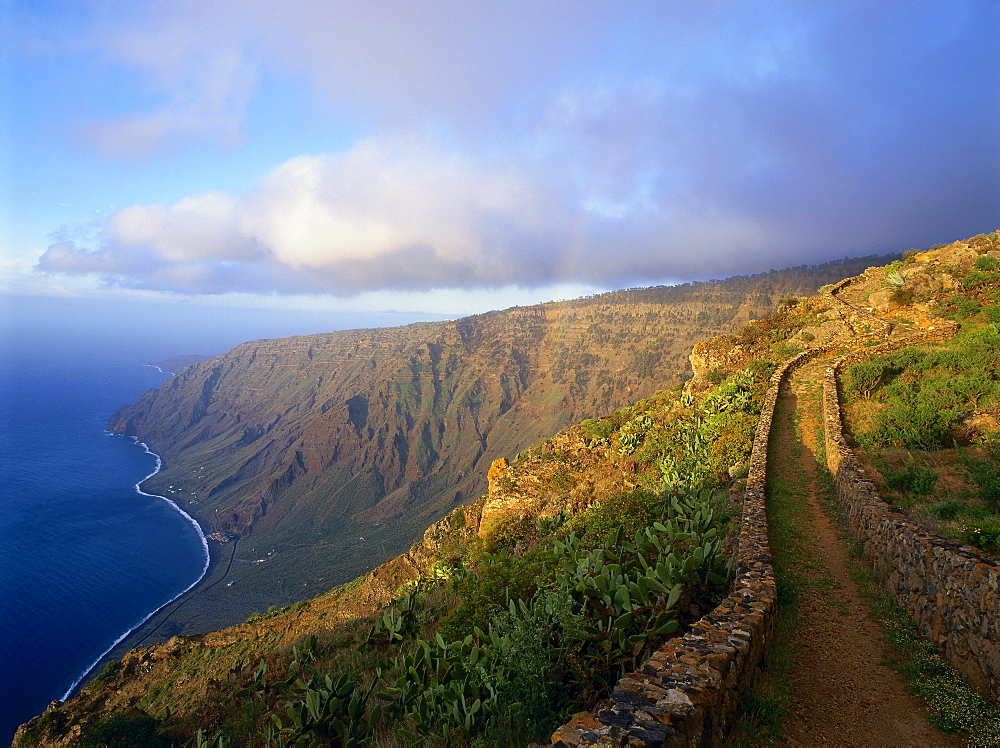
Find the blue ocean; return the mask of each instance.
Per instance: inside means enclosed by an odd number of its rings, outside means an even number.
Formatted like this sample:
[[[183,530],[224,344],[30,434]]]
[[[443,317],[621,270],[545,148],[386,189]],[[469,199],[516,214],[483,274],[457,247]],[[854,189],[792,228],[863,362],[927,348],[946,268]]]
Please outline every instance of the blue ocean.
[[[170,501],[143,493],[136,486],[158,468],[158,458],[133,440],[106,433],[106,420],[114,410],[167,378],[141,361],[109,356],[75,356],[65,359],[9,351],[0,365],[0,743],[11,740],[16,726],[42,711],[51,700],[64,698],[95,663],[125,634],[200,579],[207,564],[207,550],[199,528]]]
[[[0,745],[8,744],[19,724],[42,712],[51,700],[65,698],[106,651],[151,614],[195,584],[205,570],[206,550],[200,529],[170,501],[143,493],[137,485],[157,469],[159,459],[133,440],[106,433],[109,415],[169,378],[149,364],[180,354],[218,355],[243,341],[352,328],[392,326],[445,315],[394,312],[350,313],[288,309],[236,310],[199,303],[0,296]]]

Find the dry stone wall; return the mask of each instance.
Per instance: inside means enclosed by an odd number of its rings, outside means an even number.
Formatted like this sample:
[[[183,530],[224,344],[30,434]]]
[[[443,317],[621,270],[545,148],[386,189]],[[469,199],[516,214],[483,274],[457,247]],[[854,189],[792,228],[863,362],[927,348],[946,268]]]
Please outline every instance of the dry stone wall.
[[[668,641],[636,672],[623,677],[612,694],[592,711],[577,714],[552,735],[554,746],[693,746],[722,744],[742,695],[750,685],[773,633],[777,615],[775,578],[768,545],[765,500],[767,449],[779,388],[792,368],[843,346],[833,343],[812,348],[787,360],[772,378],[754,439],[743,506],[735,578],[727,598],[680,637]],[[950,662],[995,699],[1000,691],[1000,571],[996,563],[971,548],[908,524],[885,504],[844,439],[836,381],[837,366],[917,343],[942,342],[954,336],[956,325],[943,321],[918,334],[892,339],[893,323],[837,297],[837,293],[864,277],[847,278],[823,290],[854,334],[851,346],[868,345],[842,357],[825,371],[824,410],[828,464],[836,479],[838,499],[846,505],[851,528],[872,564],[886,571],[888,584],[927,638],[939,644]]]
[[[845,440],[837,384],[837,371],[843,366],[871,356],[918,343],[942,342],[954,335],[954,328],[946,327],[847,354],[826,369],[824,385],[824,410],[828,467],[835,478],[838,501],[845,507],[851,531],[862,546],[866,559],[883,573],[887,587],[916,623],[922,636],[936,644],[949,663],[981,690],[1000,704],[1000,564],[973,548],[915,526],[896,513],[879,496],[876,487]]]
[[[551,736],[554,746],[689,746],[721,744],[741,698],[752,681],[777,623],[776,586],[769,547],[765,503],[767,449],[779,388],[790,370],[828,349],[819,347],[802,352],[785,362],[772,377],[755,434],[745,491],[734,581],[727,597],[683,635],[667,642],[645,662],[639,670],[622,678],[608,700],[599,703],[593,712],[578,713]]]

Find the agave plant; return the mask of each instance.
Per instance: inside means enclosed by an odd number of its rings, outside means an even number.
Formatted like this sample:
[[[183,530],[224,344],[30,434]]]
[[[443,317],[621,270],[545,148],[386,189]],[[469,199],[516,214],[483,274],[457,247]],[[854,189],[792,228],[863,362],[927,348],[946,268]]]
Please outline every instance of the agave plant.
[[[901,288],[905,285],[906,277],[900,268],[893,268],[888,270],[885,277],[885,281],[888,286],[895,289],[897,288]]]

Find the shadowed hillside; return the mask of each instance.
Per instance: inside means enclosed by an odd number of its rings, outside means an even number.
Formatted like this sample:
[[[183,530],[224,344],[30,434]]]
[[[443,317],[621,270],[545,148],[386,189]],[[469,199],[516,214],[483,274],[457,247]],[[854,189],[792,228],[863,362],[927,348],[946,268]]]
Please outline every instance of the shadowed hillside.
[[[895,335],[918,362],[905,340],[925,328],[946,339],[958,327],[968,328],[948,345],[964,345],[996,335],[999,241],[993,233],[873,269],[806,299],[787,295],[775,310],[737,331],[693,346],[693,376],[685,386],[662,390],[602,418],[586,420],[482,470],[489,491],[427,528],[411,548],[355,581],[306,601],[252,616],[245,624],[203,635],[178,638],[124,655],[66,705],[56,703],[17,733],[16,745],[63,744],[126,731],[158,740],[215,745],[263,738],[282,744],[319,737],[334,742],[348,738],[388,745],[418,742],[512,744],[544,739],[573,712],[603,704],[639,704],[621,690],[639,674],[627,675],[668,637],[693,625],[697,652],[718,659],[705,645],[705,620],[693,623],[723,595],[740,527],[729,518],[738,514],[751,440],[769,442],[757,423],[770,374],[779,362],[819,353],[867,349],[882,336]],[[997,408],[996,372],[969,354],[959,359],[986,377],[972,415],[952,435],[967,442],[972,431],[996,444],[996,421],[982,418]],[[186,373],[202,373],[202,391],[218,387],[228,378],[220,366],[238,352],[267,346],[268,342],[249,344]],[[196,397],[174,411],[179,425],[191,422],[183,408],[203,408],[195,422],[210,420],[214,399]],[[344,400],[340,419],[361,432],[374,418]],[[590,732],[595,718],[580,714],[557,731],[559,739]],[[456,325],[421,325],[390,332],[433,331],[440,339]],[[184,375],[144,400],[191,388]],[[353,332],[273,342],[293,344],[366,334]],[[271,508],[243,542],[260,542]],[[430,347],[426,336],[417,344],[401,343],[398,353]],[[293,491],[295,480],[273,495],[283,500]],[[388,493],[355,517],[385,505]],[[305,458],[297,480],[311,472]],[[510,311],[473,319],[502,319]],[[942,326],[940,316],[962,321]]]
[[[115,432],[137,436],[163,457],[164,470],[146,485],[178,501],[210,527],[242,534],[228,580],[238,579],[236,586],[217,585],[157,633],[164,636],[241,621],[249,613],[329,589],[408,547],[430,522],[484,492],[487,467],[497,457],[510,456],[583,418],[605,414],[682,380],[689,370],[687,359],[693,341],[737,329],[772,308],[780,297],[807,293],[879,261],[872,257],[712,282],[621,291],[578,300],[511,309],[451,321],[250,342],[220,356],[192,366],[112,417]]]

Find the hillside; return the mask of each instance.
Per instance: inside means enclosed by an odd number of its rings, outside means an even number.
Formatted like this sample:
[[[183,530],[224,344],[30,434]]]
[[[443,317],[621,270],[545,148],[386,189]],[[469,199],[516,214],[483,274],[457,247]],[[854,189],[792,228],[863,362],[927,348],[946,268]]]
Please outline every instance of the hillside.
[[[249,342],[215,358],[192,366],[114,415],[111,426],[116,433],[137,436],[163,457],[164,470],[145,485],[178,501],[210,528],[240,533],[229,581],[197,597],[157,632],[158,636],[202,631],[243,620],[248,614],[328,590],[407,548],[430,523],[485,491],[485,472],[494,459],[511,456],[583,418],[609,413],[685,378],[690,345],[699,339],[740,329],[747,321],[767,313],[781,297],[805,294],[874,263],[874,257],[709,282],[615,292],[590,298],[494,312],[447,322]]]
[[[212,744],[261,740],[269,730],[280,742],[336,736],[376,737],[378,744],[408,744],[419,737],[465,744],[474,736],[545,736],[558,720],[606,695],[608,684],[717,599],[720,565],[731,553],[726,505],[734,509],[764,385],[777,363],[807,349],[851,350],[883,334],[902,335],[940,325],[934,317],[950,316],[964,327],[955,344],[970,352],[969,342],[994,337],[1000,289],[1000,242],[992,234],[917,255],[886,268],[869,268],[833,304],[829,295],[785,299],[775,311],[731,334],[698,343],[690,356],[695,374],[685,387],[659,392],[604,418],[586,420],[522,451],[516,461],[496,460],[487,472],[488,493],[429,527],[411,549],[349,584],[235,627],[130,652],[66,705],[55,704],[20,732],[16,745],[53,744],[110,734],[112,727],[163,741],[194,740],[201,729]],[[957,373],[969,359],[983,385],[955,407],[963,416],[950,422],[948,444],[997,443],[995,412],[1000,402],[1000,374],[963,354],[946,359]],[[626,561],[643,536],[655,544],[671,540],[631,572]],[[648,595],[667,567],[685,570],[669,596]],[[432,688],[426,667],[441,668]],[[557,591],[567,593],[568,608],[559,608]],[[540,700],[532,713],[524,696]]]

